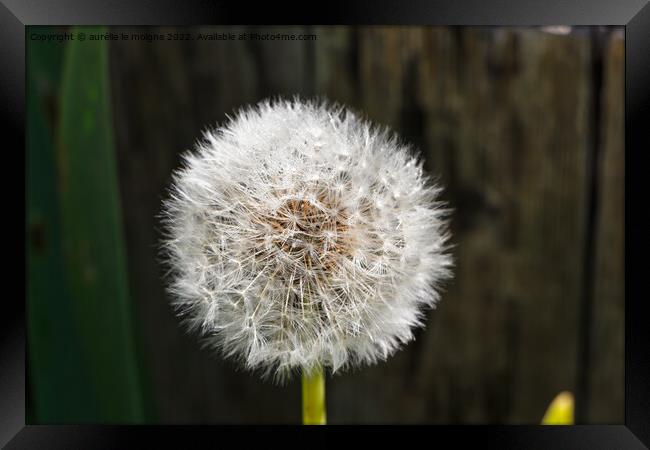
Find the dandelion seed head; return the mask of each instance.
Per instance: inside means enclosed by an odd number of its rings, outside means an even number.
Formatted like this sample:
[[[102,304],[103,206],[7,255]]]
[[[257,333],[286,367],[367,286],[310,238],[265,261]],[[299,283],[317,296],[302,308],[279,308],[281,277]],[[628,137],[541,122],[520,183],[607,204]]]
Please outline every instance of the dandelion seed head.
[[[441,188],[426,178],[420,161],[388,130],[375,126],[341,106],[295,99],[266,101],[242,110],[222,127],[206,131],[194,150],[184,155],[182,167],[174,173],[172,186],[162,212],[166,233],[163,243],[165,259],[171,269],[169,288],[176,309],[190,329],[198,331],[206,344],[241,362],[244,367],[283,380],[299,369],[310,371],[320,365],[336,371],[385,359],[413,338],[413,329],[423,325],[424,311],[438,301],[440,283],[450,277],[452,262],[447,250],[446,211],[438,199]]]

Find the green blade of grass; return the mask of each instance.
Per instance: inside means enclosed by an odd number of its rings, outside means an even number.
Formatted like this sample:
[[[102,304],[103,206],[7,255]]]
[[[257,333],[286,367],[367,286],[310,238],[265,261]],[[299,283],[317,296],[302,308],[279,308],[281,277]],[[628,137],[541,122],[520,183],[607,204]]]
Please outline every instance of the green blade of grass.
[[[54,29],[46,27],[27,27],[26,76],[27,87],[26,160],[26,219],[27,291],[26,301],[29,398],[27,419],[29,423],[57,423],[74,422],[85,415],[98,416],[98,411],[92,395],[92,387],[81,356],[78,336],[75,332],[72,320],[71,296],[65,281],[65,275],[57,185],[55,138],[58,116],[58,95],[64,46],[53,41],[45,42],[28,39],[30,33],[54,33]]]
[[[72,40],[66,47],[61,85],[61,106],[58,142],[58,166],[63,254],[65,260],[66,280],[71,298],[70,308],[86,373],[92,387],[92,402],[96,405],[97,417],[83,417],[83,421],[134,423],[142,420],[142,409],[127,283],[127,274],[114,152],[110,106],[107,42],[90,40],[91,35],[103,33],[104,29],[83,28],[71,31],[75,34],[82,30],[90,38],[84,42]]]

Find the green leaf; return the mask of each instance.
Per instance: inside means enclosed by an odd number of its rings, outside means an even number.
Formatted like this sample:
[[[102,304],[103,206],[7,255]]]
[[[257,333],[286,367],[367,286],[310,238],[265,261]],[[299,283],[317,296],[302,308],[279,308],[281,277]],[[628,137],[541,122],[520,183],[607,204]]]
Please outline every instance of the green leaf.
[[[30,271],[41,276],[30,280],[29,292],[30,348],[30,375],[37,422],[72,422],[137,423],[142,421],[142,405],[127,284],[127,273],[114,151],[109,89],[107,44],[103,41],[70,41],[64,48],[59,107],[54,104],[56,155],[38,116],[43,114],[37,93],[28,96],[29,119],[35,122],[28,130],[29,190],[33,191],[28,221],[32,236],[28,245]],[[30,71],[30,89],[43,74],[42,67],[36,68],[36,62],[45,64],[44,44],[28,42],[35,68]],[[34,231],[34,224],[45,223],[49,257],[32,258],[39,246],[39,231]],[[85,34],[104,33],[104,29],[83,28]],[[55,79],[56,65],[53,61],[51,78]]]
[[[27,71],[26,176],[27,180],[26,210],[27,300],[26,304],[30,402],[28,410],[29,420],[37,423],[72,422],[88,413],[96,415],[97,409],[93,401],[91,384],[80,357],[79,338],[73,327],[70,293],[65,282],[64,262],[60,238],[61,234],[54,141],[58,115],[58,93],[63,55],[63,46],[55,42],[34,41],[27,38]],[[54,28],[28,27],[26,33],[53,33]]]

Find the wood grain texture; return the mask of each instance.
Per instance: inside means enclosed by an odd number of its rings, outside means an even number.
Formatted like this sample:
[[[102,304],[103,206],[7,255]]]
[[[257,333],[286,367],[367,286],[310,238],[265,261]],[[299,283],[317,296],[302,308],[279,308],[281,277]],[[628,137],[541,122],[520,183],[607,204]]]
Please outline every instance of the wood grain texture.
[[[589,420],[622,423],[623,380],[622,373],[623,325],[622,220],[622,150],[621,37],[610,37],[607,49],[602,128],[594,130],[590,121],[592,57],[589,34],[557,36],[530,29],[500,28],[328,27],[264,28],[254,30],[317,34],[317,41],[261,42],[113,42],[110,55],[119,167],[132,292],[136,304],[143,371],[150,379],[152,408],[159,422],[300,423],[300,387],[298,381],[282,388],[265,383],[198,347],[196,339],[179,328],[163,288],[162,271],[156,257],[159,206],[181,152],[191,147],[203,128],[223,120],[234,108],[274,95],[320,95],[346,104],[375,121],[392,127],[422,152],[427,169],[447,187],[443,197],[454,210],[452,225],[456,274],[438,308],[428,314],[427,326],[412,343],[383,364],[328,378],[328,423],[538,423],[556,393],[576,387],[586,211],[587,161],[591,133],[603,132],[602,197],[599,217],[597,286],[593,306],[593,348],[602,348],[592,360],[593,410]],[[252,31],[242,27],[210,27],[205,31]],[[602,396],[596,389],[611,391]]]
[[[624,415],[624,390],[619,388],[624,380],[624,281],[624,242],[625,238],[624,219],[624,161],[624,73],[621,69],[624,62],[624,41],[618,37],[607,42],[604,49],[604,67],[602,95],[602,108],[601,149],[598,167],[599,183],[601,187],[597,220],[596,268],[593,311],[591,357],[590,406],[588,420],[594,423],[610,423],[621,420]]]

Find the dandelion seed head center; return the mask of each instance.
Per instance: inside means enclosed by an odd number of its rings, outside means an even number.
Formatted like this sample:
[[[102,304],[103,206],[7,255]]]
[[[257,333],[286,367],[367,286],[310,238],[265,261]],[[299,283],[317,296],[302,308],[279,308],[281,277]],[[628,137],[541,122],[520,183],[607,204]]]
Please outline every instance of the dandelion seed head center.
[[[284,276],[289,275],[298,283],[300,277],[319,272],[335,270],[341,258],[349,257],[352,250],[347,210],[341,206],[334,195],[321,193],[317,196],[299,196],[283,201],[279,207],[264,214],[260,221],[269,231],[267,251],[261,253],[263,258],[268,257],[269,252],[282,256]]]

